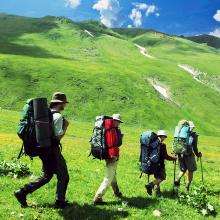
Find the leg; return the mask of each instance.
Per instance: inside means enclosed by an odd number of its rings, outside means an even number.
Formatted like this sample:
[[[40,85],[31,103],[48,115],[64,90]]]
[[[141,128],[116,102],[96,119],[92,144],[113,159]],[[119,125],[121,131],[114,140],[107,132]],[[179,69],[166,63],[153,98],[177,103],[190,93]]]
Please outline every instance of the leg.
[[[155,192],[157,196],[160,196],[161,195],[160,186],[161,182],[165,180],[166,178],[166,176],[165,167],[161,167],[158,172],[159,173],[155,174],[154,186],[155,185],[156,185]]]
[[[184,176],[186,171],[180,171],[178,176],[177,181],[181,182],[180,181],[183,176]]]
[[[69,176],[67,167],[66,162],[60,151],[60,150],[57,146],[54,150],[55,164],[55,172],[57,176],[57,187],[56,196],[56,200],[61,202],[65,202],[65,197],[67,188],[69,181]]]
[[[195,157],[194,155],[189,155],[188,157],[187,155],[186,161],[188,172],[188,176],[186,186],[186,190],[189,191],[190,187],[190,185],[193,179],[193,174],[195,170],[196,172],[197,168]]]
[[[31,193],[35,191],[47,183],[51,180],[53,176],[53,172],[51,168],[51,164],[50,155],[46,155],[48,156],[40,156],[41,161],[42,159],[43,169],[42,176],[38,178],[38,179],[25,185],[19,190],[14,193],[15,196],[24,208],[25,207],[27,206],[26,198],[27,194]]]
[[[101,201],[109,186],[112,182],[115,176],[117,165],[118,162],[114,160],[110,159],[112,160],[106,160],[106,175],[97,192],[94,198],[94,204],[97,201]]]
[[[186,185],[186,190],[189,191],[190,185],[192,181],[193,177],[193,171],[188,171],[188,177]]]
[[[113,192],[116,197],[121,197],[122,195],[122,194],[119,189],[117,181],[117,176],[116,178],[117,172],[115,172],[115,175],[113,179],[111,184],[113,191]]]
[[[182,177],[184,176],[187,169],[185,162],[185,157],[181,155],[178,155],[178,159],[179,167],[180,171],[177,179],[174,183],[175,186],[180,186],[180,182]]]

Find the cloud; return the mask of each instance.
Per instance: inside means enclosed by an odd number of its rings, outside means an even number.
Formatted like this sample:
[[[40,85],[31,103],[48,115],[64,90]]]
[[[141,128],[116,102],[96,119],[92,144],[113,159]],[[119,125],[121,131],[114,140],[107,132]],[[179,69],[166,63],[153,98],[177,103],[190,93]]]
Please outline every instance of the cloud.
[[[212,17],[217,21],[220,22],[220,10],[217,10],[216,14]]]
[[[137,9],[142,10],[146,10],[148,7],[149,6],[145,3],[133,3],[133,4]]]
[[[119,1],[117,0],[99,0],[98,2],[93,5],[93,9],[99,11],[100,15],[100,19],[103,24],[108,27],[122,26],[120,25],[122,25],[120,21],[119,14],[120,10],[121,10]]]
[[[81,0],[65,0],[65,6],[67,7],[76,8],[81,4]]]
[[[148,7],[145,15],[148,16],[151,14],[155,13],[155,12],[157,9],[155,5],[152,5],[148,6]]]
[[[131,14],[129,16],[130,19],[132,20],[135,27],[140,27],[142,24],[142,15],[141,11],[135,8],[133,8]]]
[[[220,38],[220,28],[216,28],[214,31],[209,33],[209,35],[215,36]]]
[[[150,14],[156,14],[154,15],[158,17],[161,15],[158,13],[158,9],[156,5],[149,5],[145,3],[136,2],[134,3],[133,4],[134,8],[132,10],[130,16],[129,14],[129,18],[133,21],[133,25],[136,27],[140,27],[142,25],[143,13],[144,13],[147,18]]]
[[[129,25],[126,27],[131,28],[132,28],[132,25]]]

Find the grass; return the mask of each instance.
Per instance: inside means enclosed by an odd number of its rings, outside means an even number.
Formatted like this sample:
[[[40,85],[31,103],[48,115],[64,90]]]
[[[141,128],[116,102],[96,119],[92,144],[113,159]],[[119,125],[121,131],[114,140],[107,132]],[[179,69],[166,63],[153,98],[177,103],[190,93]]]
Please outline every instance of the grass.
[[[20,214],[24,215],[23,219],[157,219],[151,214],[156,209],[160,210],[162,214],[161,219],[203,219],[202,215],[192,208],[186,205],[178,203],[176,197],[172,195],[173,167],[172,162],[166,162],[167,176],[167,180],[162,184],[163,198],[159,198],[147,196],[144,186],[147,181],[147,177],[139,178],[140,173],[138,168],[139,146],[139,136],[143,129],[137,128],[127,127],[126,123],[121,127],[125,134],[125,138],[124,143],[121,149],[121,156],[118,169],[118,179],[119,185],[125,197],[121,200],[113,197],[110,189],[104,198],[109,204],[105,206],[92,206],[91,202],[96,191],[104,176],[105,171],[104,162],[88,158],[89,150],[89,145],[88,141],[92,130],[93,124],[79,121],[71,121],[71,125],[63,141],[63,154],[67,162],[70,175],[70,181],[67,193],[67,199],[73,203],[73,206],[63,211],[52,209],[55,197],[56,180],[55,176],[51,182],[28,197],[28,202],[32,207],[27,209],[22,209],[12,195],[15,190],[37,176],[41,174],[41,165],[40,160],[36,158],[31,162],[27,157],[22,157],[22,162],[30,164],[30,168],[33,173],[31,177],[20,179],[15,179],[8,177],[2,177],[0,182],[1,196],[0,207],[2,211],[0,214],[0,219],[18,219]],[[211,203],[220,211],[219,206],[219,192],[220,190],[218,182],[219,178],[220,138],[207,136],[200,136],[199,147],[203,154],[203,161],[205,182],[212,194],[208,196]],[[0,140],[1,144],[0,155],[0,160],[12,161],[17,156],[21,143],[15,133],[15,130],[21,113],[11,111],[1,110],[0,113],[1,120],[0,131]],[[197,186],[201,184],[201,174],[198,163],[198,170],[195,174],[193,185]],[[122,201],[128,201],[128,206],[121,211],[117,209],[122,207]],[[170,153],[171,133],[170,131],[167,143],[167,148]],[[184,191],[183,184],[180,191]],[[205,219],[213,219],[213,217],[208,217]],[[218,219],[219,215],[215,218]]]
[[[65,18],[48,16],[39,19],[0,14],[0,77],[1,87],[0,96],[2,108],[20,111],[27,98],[45,96],[49,99],[54,91],[61,90],[66,93],[70,101],[69,108],[66,113],[70,119],[91,122],[97,114],[111,114],[119,111],[128,125],[132,127],[165,128],[171,130],[179,119],[186,118],[194,121],[202,134],[220,136],[219,122],[219,94],[211,88],[196,81],[190,75],[176,65],[180,63],[191,65],[195,68],[208,73],[208,79],[219,87],[219,51],[175,36],[168,36],[157,32],[138,30],[131,31],[108,29],[96,22],[91,21],[79,23],[73,22]],[[165,100],[152,86],[148,81],[149,78],[157,81],[169,90],[173,102]],[[141,55],[133,43],[138,43],[147,48],[156,59],[152,60]],[[87,35],[84,31],[86,28],[96,36],[93,38]],[[14,25],[19,26],[17,30]]]

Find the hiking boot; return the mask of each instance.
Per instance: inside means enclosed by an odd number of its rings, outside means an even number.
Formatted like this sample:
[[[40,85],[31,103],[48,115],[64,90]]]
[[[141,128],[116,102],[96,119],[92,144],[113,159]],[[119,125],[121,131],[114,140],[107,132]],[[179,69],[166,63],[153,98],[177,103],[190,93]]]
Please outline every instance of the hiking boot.
[[[145,186],[146,189],[148,194],[151,195],[152,195],[152,192],[154,185],[153,183],[150,183],[146,185]]]
[[[121,198],[123,196],[121,192],[118,192],[113,194],[115,197]]]
[[[93,205],[105,205],[108,204],[101,199],[97,199],[93,201]]]
[[[160,197],[161,195],[160,187],[158,187],[155,189],[155,193],[157,197]]]
[[[56,200],[54,207],[57,209],[64,209],[69,207],[72,205],[67,201],[62,201]]]
[[[14,195],[18,201],[21,205],[21,207],[26,208],[28,206],[26,200],[27,193],[25,192],[21,189],[19,191],[18,189],[15,193],[14,191]]]
[[[180,180],[176,180],[175,182],[174,180],[174,185],[178,187],[180,186]]]

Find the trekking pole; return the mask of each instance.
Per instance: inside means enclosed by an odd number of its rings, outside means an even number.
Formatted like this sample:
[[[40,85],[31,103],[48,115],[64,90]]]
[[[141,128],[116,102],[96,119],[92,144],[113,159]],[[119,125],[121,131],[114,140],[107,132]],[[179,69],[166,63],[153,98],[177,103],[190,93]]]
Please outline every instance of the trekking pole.
[[[173,195],[175,192],[175,183],[176,169],[176,161],[174,161],[174,173],[173,186]]]
[[[202,162],[202,158],[200,156],[200,164],[202,176],[202,182],[204,186],[204,182],[203,169]]]

